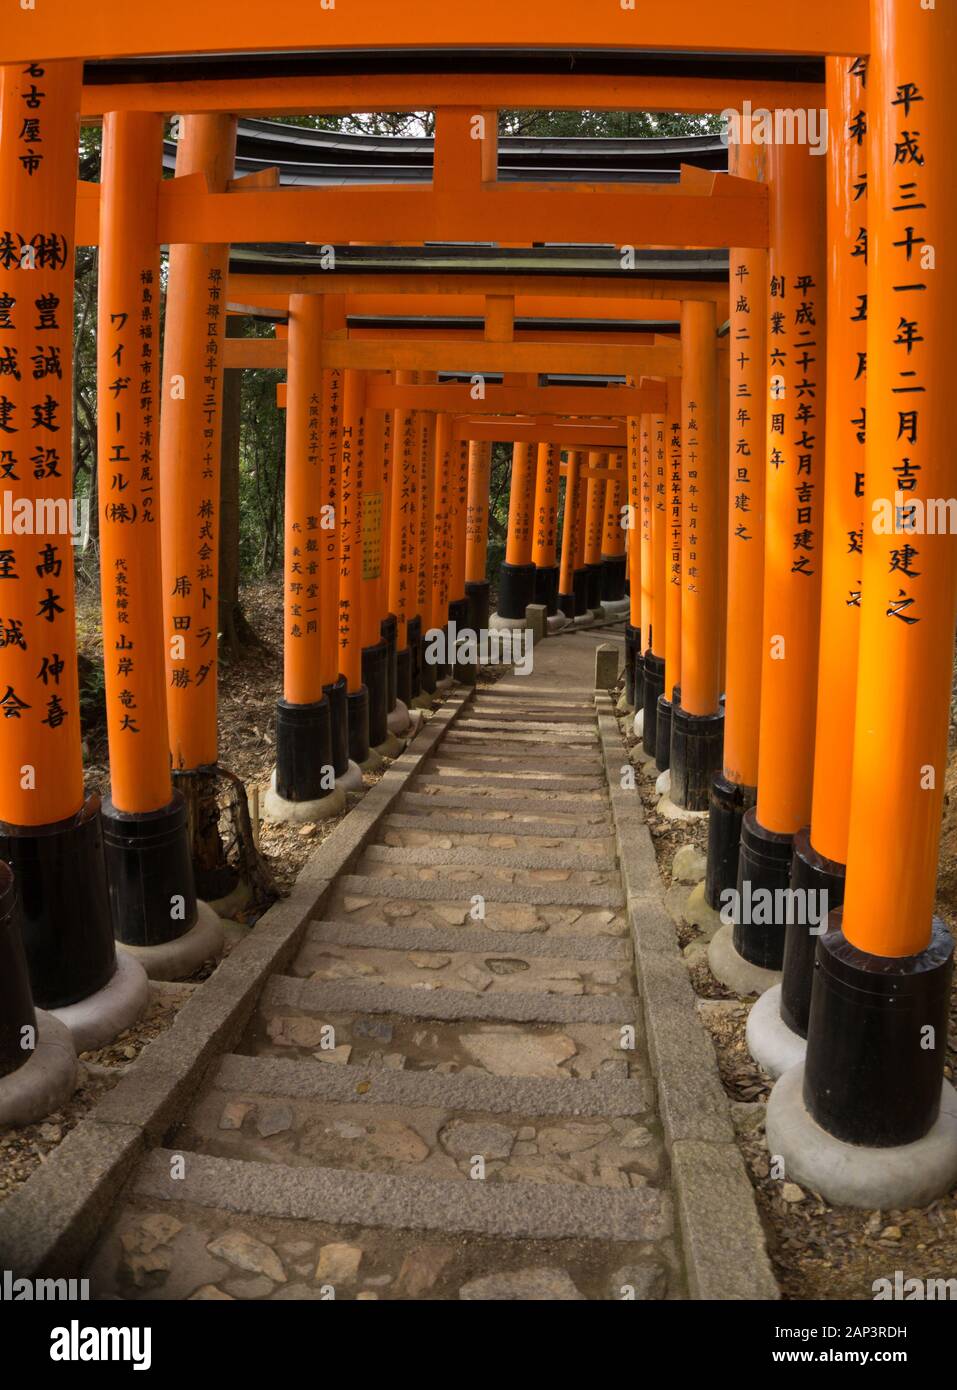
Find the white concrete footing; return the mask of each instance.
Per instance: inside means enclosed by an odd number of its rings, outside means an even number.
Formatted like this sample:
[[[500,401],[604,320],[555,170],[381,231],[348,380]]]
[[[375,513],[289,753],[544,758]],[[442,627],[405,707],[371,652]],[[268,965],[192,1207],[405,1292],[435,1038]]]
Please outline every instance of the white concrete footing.
[[[383,755],[374,747],[370,747],[367,758],[360,764],[358,764],[362,772],[372,772],[381,770],[384,760]]]
[[[765,991],[750,1010],[746,1028],[746,1041],[751,1056],[769,1076],[775,1079],[806,1059],[807,1041],[791,1029],[780,1015],[782,985],[778,983]]]
[[[76,1088],[77,1074],[76,1050],[69,1028],[49,1013],[36,1009],[37,1030],[34,1047],[25,1062],[14,1072],[0,1078],[0,1129],[30,1124],[42,1119],[68,1101]]]
[[[782,1157],[786,1179],[821,1195],[829,1203],[870,1210],[904,1210],[924,1207],[951,1189],[957,1180],[957,1093],[948,1081],[943,1083],[940,1116],[929,1133],[915,1143],[889,1148],[870,1148],[841,1141],[822,1129],[809,1114],[803,1099],[804,1063],[791,1068],[776,1081],[766,1108],[766,1136],[770,1155]]]
[[[390,734],[397,736],[405,735],[409,732],[411,724],[410,711],[404,702],[397,699],[394,707],[388,714],[387,721]]]
[[[602,609],[606,618],[613,619],[624,615],[630,612],[630,598],[626,597],[618,600],[602,600]]]
[[[253,897],[252,885],[244,881],[239,881],[231,892],[224,897],[216,900],[206,900],[208,905],[221,919],[230,920],[234,918],[236,913],[241,911],[249,905]]]
[[[397,757],[405,750],[406,740],[398,738],[393,733],[388,733],[384,741],[376,745],[373,751],[383,759],[393,759]]]
[[[497,612],[490,615],[489,624],[489,628],[497,630],[517,630],[524,629],[527,625],[527,620],[525,614],[518,618],[509,618],[501,616]]]
[[[121,954],[134,959],[144,968],[149,979],[160,981],[175,981],[188,979],[208,960],[220,958],[224,952],[225,932],[222,920],[207,903],[199,901],[196,923],[181,936],[170,941],[148,946],[138,946],[117,942],[118,959]]]
[[[361,792],[364,788],[362,769],[354,761],[350,760],[348,766],[347,771],[336,779],[337,788],[346,792]]]
[[[568,620],[565,614],[559,611],[558,613],[547,616],[546,621],[547,630],[550,635],[562,631],[568,624]]]
[[[262,819],[270,823],[306,824],[332,818],[345,811],[345,793],[338,783],[325,797],[302,801],[291,801],[280,796],[276,789],[276,773],[274,769],[271,777],[270,786],[265,795],[262,807]]]
[[[671,776],[670,767],[661,772],[656,781],[655,786],[656,795],[667,798],[670,794],[671,782]]]
[[[744,959],[735,948],[733,938],[733,926],[723,923],[709,944],[708,957],[709,966],[716,979],[737,994],[744,996],[751,994],[763,994],[781,982],[781,973],[758,966]]]
[[[679,806],[671,800],[670,791],[670,779],[668,794],[663,795],[657,804],[656,809],[657,813],[667,819],[675,821],[700,821],[706,818],[709,814],[708,810],[700,811],[693,811]],[[652,761],[650,755],[646,755]]]
[[[643,738],[644,724],[644,710],[643,708],[635,713],[633,721],[633,734],[639,740]]]
[[[591,612],[586,612],[585,614],[577,615],[573,621],[574,628],[584,628],[591,627],[594,622],[594,618]]]
[[[149,1002],[149,984],[145,969],[133,956],[123,951],[117,951],[117,967],[113,976],[103,988],[88,997],[73,1004],[48,1011],[68,1028],[78,1053],[95,1050],[108,1044],[141,1017]]]

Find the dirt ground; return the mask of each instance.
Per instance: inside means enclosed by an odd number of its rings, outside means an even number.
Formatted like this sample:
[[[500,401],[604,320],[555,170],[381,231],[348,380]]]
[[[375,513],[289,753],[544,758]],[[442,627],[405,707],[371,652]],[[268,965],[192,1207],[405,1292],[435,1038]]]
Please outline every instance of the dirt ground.
[[[769,1252],[785,1300],[872,1299],[874,1281],[901,1270],[906,1278],[957,1278],[957,1188],[925,1210],[864,1211],[833,1206],[812,1192],[770,1176],[769,1157],[764,1135],[763,1112],[772,1085],[750,1057],[745,1042],[745,1027],[751,1001],[742,1002],[715,980],[704,957],[688,966],[701,1014],[714,1043],[720,1073],[732,1107],[732,1116],[768,1239]],[[655,847],[664,890],[673,914],[684,890],[672,884],[671,871],[676,850],[686,843],[707,854],[707,821],[678,825],[657,815],[653,775],[640,774],[638,782]],[[953,932],[957,926],[957,757],[955,723],[952,719],[936,909]],[[957,985],[955,981],[945,1074],[952,1082],[957,1068]],[[675,929],[682,950],[701,939],[701,930],[679,921]],[[623,742],[629,750],[635,745],[630,718],[621,720]]]

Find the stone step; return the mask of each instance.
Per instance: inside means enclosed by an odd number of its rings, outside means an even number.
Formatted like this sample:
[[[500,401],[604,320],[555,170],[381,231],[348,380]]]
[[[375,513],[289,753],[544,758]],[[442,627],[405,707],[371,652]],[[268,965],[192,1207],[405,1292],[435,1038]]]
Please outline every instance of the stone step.
[[[146,1156],[132,1184],[138,1198],[174,1203],[186,1203],[252,1216],[516,1238],[547,1239],[585,1238],[618,1242],[662,1240],[674,1230],[669,1196],[650,1186],[628,1190],[563,1186],[558,1193],[553,1185],[523,1181],[495,1184],[313,1167],[309,1168],[251,1162],[157,1149]],[[184,1177],[172,1177],[183,1157]]]
[[[514,848],[497,847],[493,849],[474,847],[456,847],[444,843],[431,846],[403,848],[384,844],[369,845],[363,856],[365,863],[401,864],[421,866],[462,866],[479,868],[550,869],[558,871],[600,871],[617,872],[617,861],[611,854],[603,857],[584,852],[575,844],[566,849],[544,849],[521,846]]]
[[[587,730],[595,727],[595,714],[567,712],[563,710],[546,710],[540,717],[530,708],[502,710],[485,705],[470,705],[461,719],[468,724],[487,723],[510,727],[513,723],[540,730]]]
[[[533,771],[538,768],[546,768],[558,762],[563,771],[568,772],[580,770],[597,774],[603,770],[603,760],[597,752],[556,750],[551,746],[525,753],[515,753],[512,749],[483,752],[478,747],[449,744],[444,740],[436,756],[444,763],[478,768],[491,767],[502,767]]]
[[[536,956],[529,953],[475,948],[467,939],[448,951],[429,946],[412,950],[386,943],[374,945],[335,944],[309,936],[288,971],[293,976],[319,982],[350,980],[368,985],[425,991],[446,990],[491,995],[538,993],[565,997],[594,996],[630,998],[634,990],[630,961],[595,961],[567,955]]]
[[[444,1301],[456,1300],[617,1301],[682,1297],[685,1286],[671,1238],[655,1243],[586,1239],[562,1242],[487,1237],[472,1231],[467,1239],[445,1239],[440,1232],[373,1226],[367,1219],[338,1226],[327,1221],[257,1217],[184,1201],[168,1204],[130,1193],[109,1216],[91,1260],[83,1270],[95,1299],[183,1301],[193,1299],[279,1301],[359,1300]]]
[[[217,1084],[205,1089],[172,1139],[179,1150],[222,1158],[284,1165],[306,1171],[316,1168],[400,1174],[466,1183],[476,1179],[476,1158],[483,1163],[481,1181],[499,1185],[522,1181],[625,1190],[653,1187],[660,1182],[666,1168],[663,1145],[653,1118],[587,1116],[570,1118],[538,1115],[535,1111],[452,1107],[418,1102],[412,1109],[400,1086],[398,1099],[389,1095],[387,1080],[357,1104],[355,1094],[336,1101],[294,1093],[277,1099],[249,1086],[221,1090]],[[286,1069],[342,1074],[344,1068],[308,1068],[286,1063]],[[403,1073],[379,1071],[378,1080],[391,1076],[401,1080]],[[432,1082],[448,1078],[425,1077]]]
[[[604,784],[595,778],[593,786],[581,787],[575,783],[538,785],[518,777],[502,777],[495,781],[485,781],[482,773],[473,778],[433,777],[417,772],[408,785],[414,791],[429,795],[423,788],[435,787],[435,795],[480,798],[483,802],[494,797],[498,801],[507,796],[514,801],[524,802],[526,806],[542,806],[545,810],[553,802],[562,802],[562,792],[574,792],[573,800],[576,806],[608,806],[608,794]]]
[[[456,728],[460,736],[463,731],[483,730],[490,744],[494,744],[497,738],[504,734],[531,734],[541,736],[551,736],[556,743],[567,738],[572,742],[597,741],[595,721],[566,723],[557,719],[545,720],[533,720],[519,716],[511,717],[497,714],[475,715],[467,713],[457,721]]]
[[[507,848],[509,840],[519,839],[530,848],[559,848],[574,838],[576,853],[592,853],[605,858],[615,853],[612,826],[604,831],[600,825],[576,824],[573,818],[554,820],[531,815],[518,819],[507,813],[492,813],[484,817],[470,808],[470,814],[451,815],[444,812],[405,814],[398,812],[383,818],[382,840],[389,844],[395,843],[391,836],[399,836],[403,844],[429,844],[435,835],[451,839],[454,845],[490,845],[494,848]]]
[[[650,1115],[654,1109],[654,1088],[648,1079],[605,1076],[589,1079],[489,1075],[485,1073],[453,1074],[377,1067],[307,1066],[295,1059],[229,1054],[222,1059],[211,1082],[219,1092],[246,1091],[261,1095],[355,1105],[402,1105],[412,1109],[433,1107],[445,1110],[547,1116],[619,1118]]]
[[[588,1022],[613,1024],[619,1027],[635,1024],[636,1003],[633,999],[614,995],[562,996],[539,993],[496,994],[444,989],[431,990],[351,981],[316,981],[288,976],[270,976],[260,1000],[260,1011],[265,1018],[277,1012],[295,1012],[322,1017],[334,1012],[392,1014],[423,1020],[546,1023]]]
[[[538,731],[528,728],[516,729],[501,729],[489,728],[480,723],[467,723],[459,721],[442,741],[442,746],[459,746],[480,744],[483,752],[494,752],[499,746],[542,751],[547,748],[572,748],[580,754],[584,749],[598,752],[597,737],[589,732],[564,731],[560,739],[555,737],[555,731]]]
[[[417,776],[410,784],[411,790],[403,794],[399,804],[407,797],[414,796],[421,798],[420,804],[430,800],[433,805],[456,809],[477,803],[486,808],[542,814],[543,820],[555,812],[571,815],[594,814],[607,815],[609,803],[606,790],[574,796],[528,789],[490,789],[437,785],[436,781],[420,780]]]
[[[514,887],[514,900],[522,901],[526,888],[563,884],[570,889],[580,886],[587,889],[617,885],[619,881],[617,869],[552,867],[521,868],[508,866],[494,862],[494,852],[478,864],[460,865],[443,863],[442,858],[448,851],[438,850],[429,854],[425,864],[384,863],[365,852],[355,867],[355,874],[380,880],[379,894],[402,896],[408,883],[425,883],[432,882],[449,885],[447,896],[470,896],[475,893],[485,893],[486,885],[495,884]]]
[[[482,887],[481,894],[486,902],[522,906],[622,908],[625,900],[620,882],[597,885],[569,883],[532,884],[526,885],[489,882]],[[380,879],[363,874],[349,874],[338,877],[334,890],[337,896],[400,899],[409,902],[448,902],[457,907],[462,906],[461,899],[471,899],[467,884],[461,885],[461,893],[457,894],[448,881],[404,881],[394,895],[387,892]]]
[[[623,910],[615,908],[513,901],[520,890],[506,884],[507,900],[499,900],[494,891],[455,893],[451,884],[433,883],[436,898],[419,896],[418,890],[429,885],[407,883],[382,885],[378,880],[362,879],[366,892],[353,892],[340,880],[335,884],[324,908],[330,919],[384,927],[398,921],[404,927],[427,930],[455,928],[521,935],[538,935],[559,938],[574,936],[597,937],[623,937],[629,934]]]
[[[370,924],[354,920],[323,919],[309,924],[304,941],[322,944],[380,948],[389,950],[454,952],[465,949],[494,956],[517,954],[525,958],[548,958],[561,961],[572,959],[591,962],[630,962],[632,958],[631,942],[626,938],[603,936],[557,936],[550,933],[513,933],[485,930],[478,923],[469,925],[464,935],[462,926],[409,927],[407,920],[393,921],[386,925]]]
[[[520,1024],[499,1021],[425,1019],[398,1013],[379,1013],[329,1009],[316,1016],[266,1002],[254,1013],[237,1052],[250,1056],[291,1059],[307,1070],[346,1070],[361,1093],[370,1075],[380,1070],[433,1075],[516,1077],[561,1081],[572,1079],[650,1079],[643,1029],[638,1021],[624,1025],[573,1021]]]
[[[440,759],[429,759],[415,780],[420,784],[443,786],[451,783],[455,788],[459,783],[486,788],[507,790],[564,791],[582,792],[586,794],[605,791],[607,784],[604,777],[597,774],[597,770],[570,776],[557,769],[547,771],[543,769],[523,770],[508,767],[493,771],[488,768],[458,767],[444,762]]]

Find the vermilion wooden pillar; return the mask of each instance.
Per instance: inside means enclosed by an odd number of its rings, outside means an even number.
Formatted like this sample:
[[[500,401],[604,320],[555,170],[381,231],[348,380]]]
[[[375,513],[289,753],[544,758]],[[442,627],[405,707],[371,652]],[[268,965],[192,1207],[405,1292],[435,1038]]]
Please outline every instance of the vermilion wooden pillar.
[[[407,410],[396,410],[393,417],[394,455],[389,574],[389,608],[396,618],[396,696],[407,708],[417,691],[413,689],[413,673],[414,657],[409,629],[412,619],[417,615],[416,586],[418,569],[419,513],[419,461],[417,445],[416,412]],[[396,373],[397,384],[407,384],[412,373]]]
[[[757,797],[758,741],[763,643],[764,519],[767,375],[767,251],[756,249],[730,252],[730,420],[728,457],[723,462],[728,500],[728,582],[723,769],[711,787],[706,901],[715,910],[721,906],[721,894],[736,890],[742,819]],[[731,146],[731,167],[738,177],[765,181],[766,147],[748,143]]]
[[[489,521],[489,499],[492,444],[474,441],[469,443],[465,587],[469,605],[468,628],[478,634],[488,629],[490,615],[489,582],[486,576]]]
[[[585,486],[581,474],[587,457],[581,450],[569,450],[568,457],[563,517],[559,590],[559,606],[569,621],[587,616],[587,575],[582,556],[584,525],[584,500]]]
[[[200,896],[219,900],[236,886],[236,873],[226,862],[218,828],[216,784],[211,771],[217,763],[217,642],[221,408],[229,246],[189,243],[170,247],[162,360],[160,459],[162,567],[166,640],[169,736],[174,778],[190,804],[194,867]],[[226,115],[191,115],[183,117],[176,164],[176,178],[203,175],[211,192],[223,193],[234,172],[236,118]]]
[[[589,611],[596,612],[601,609],[602,573],[602,541],[605,513],[605,492],[609,484],[602,475],[608,468],[608,454],[593,451],[588,454],[588,475],[585,504],[585,523],[582,541],[582,559],[587,572],[587,596]]]
[[[779,909],[770,921],[752,919],[747,904],[758,890],[778,891],[788,888],[794,836],[810,818],[817,675],[822,544],[821,525],[824,477],[826,327],[825,160],[804,144],[781,144],[769,149],[768,171],[771,217],[767,311],[767,401],[764,602],[757,804],[744,815],[739,860],[741,910],[733,928],[736,953],[762,970],[781,969],[786,923]]]
[[[625,551],[625,530],[623,524],[623,510],[627,497],[627,488],[623,479],[625,461],[619,453],[608,455],[608,466],[613,474],[605,485],[603,522],[601,546],[601,606],[609,612],[624,612],[628,605],[625,596],[626,556]]]
[[[656,765],[661,772],[670,768],[673,703],[680,698],[681,660],[682,537],[683,471],[681,382],[679,378],[668,378],[666,383],[667,531],[665,618],[666,625],[664,690],[658,701],[656,725]]]
[[[790,885],[805,898],[820,894],[814,905],[824,911],[843,902],[850,806],[852,738],[848,735],[855,703],[862,586],[867,358],[868,153],[866,59],[827,60],[827,97],[830,138],[827,159],[827,225],[828,239],[826,472],[822,524],[822,580],[816,725],[810,827],[802,826],[795,835]],[[782,1022],[799,1037],[806,1038],[817,938],[797,923],[786,931],[780,1011]]]
[[[535,494],[532,521],[532,559],[536,566],[535,589],[535,601],[546,606],[549,631],[564,626],[564,615],[560,615],[558,606],[559,568],[557,561],[557,517],[561,451],[560,446],[544,443],[538,446]]]
[[[0,475],[29,521],[25,530],[0,537],[0,591],[3,639],[0,695],[0,855],[13,869],[21,903],[23,932],[34,998],[42,1008],[54,1008],[88,998],[111,981],[116,969],[98,797],[85,798],[82,764],[72,549],[71,482],[73,302],[78,128],[82,70],[80,62],[38,62],[1,68],[0,123],[0,349],[4,364],[0,385]]]
[[[816,1126],[849,1145],[875,1148],[869,1172],[884,1181],[891,1170],[897,1178],[888,1206],[913,1206],[949,1189],[957,1178],[957,1100],[949,1084],[942,1088],[954,939],[933,912],[946,761],[957,587],[957,541],[934,504],[953,495],[953,307],[957,299],[957,189],[952,174],[952,148],[957,109],[952,57],[957,50],[957,10],[939,3],[931,10],[902,0],[871,0],[872,53],[867,75],[868,175],[867,410],[862,589],[845,899],[818,942],[802,1100]],[[854,1194],[858,1205],[874,1205],[874,1188]],[[887,1160],[897,1147],[897,1167]]]
[[[534,600],[535,569],[532,559],[532,513],[535,490],[536,459],[527,444],[517,443],[513,445],[506,556],[500,572],[498,610],[492,621],[493,625],[524,626],[526,609]]]
[[[643,746],[646,753],[655,757],[657,750],[657,722],[658,702],[664,692],[667,617],[667,466],[666,423],[664,415],[652,415],[648,417],[648,484],[650,595],[646,648],[643,655]]]
[[[720,543],[718,495],[718,374],[715,305],[709,301],[684,301],[682,305],[682,341],[683,507],[681,705],[672,711],[671,736],[671,796],[677,805],[689,810],[706,810],[711,782],[720,765],[723,717],[720,707],[719,649],[717,635],[719,556]]]
[[[271,820],[307,820],[339,813],[344,807],[344,792],[336,790],[331,704],[326,688],[335,678],[327,663],[330,635],[323,630],[333,618],[323,587],[337,584],[335,573],[325,560],[326,532],[336,521],[328,509],[329,391],[338,399],[338,381],[333,383],[323,365],[325,297],[296,294],[289,301],[284,522],[284,692],[278,703],[276,731],[277,762],[274,783],[264,811]]]
[[[110,113],[104,119],[101,185],[97,344],[99,525],[103,639],[111,792],[102,814],[114,933],[121,942],[136,949],[147,968],[163,977],[189,974],[221,946],[223,932],[217,917],[208,908],[196,936],[210,938],[171,969],[164,946],[176,941],[176,956],[184,955],[183,938],[196,927],[199,917],[184,798],[172,788],[169,765],[161,560],[158,409],[161,280],[155,218],[162,165],[162,119],[158,114]],[[142,196],[131,197],[130,189],[142,179]]]

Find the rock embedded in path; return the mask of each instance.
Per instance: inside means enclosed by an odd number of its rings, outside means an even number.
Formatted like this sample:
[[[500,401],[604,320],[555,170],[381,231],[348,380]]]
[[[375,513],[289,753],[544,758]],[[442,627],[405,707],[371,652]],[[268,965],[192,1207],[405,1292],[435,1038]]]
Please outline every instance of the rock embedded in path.
[[[276,1283],[286,1283],[286,1274],[279,1258],[270,1246],[241,1230],[232,1230],[224,1233],[207,1244],[207,1251],[213,1256],[249,1273],[260,1274]]]
[[[476,1301],[586,1301],[565,1270],[547,1268],[529,1268],[485,1276],[471,1281],[459,1289],[459,1300]]]

